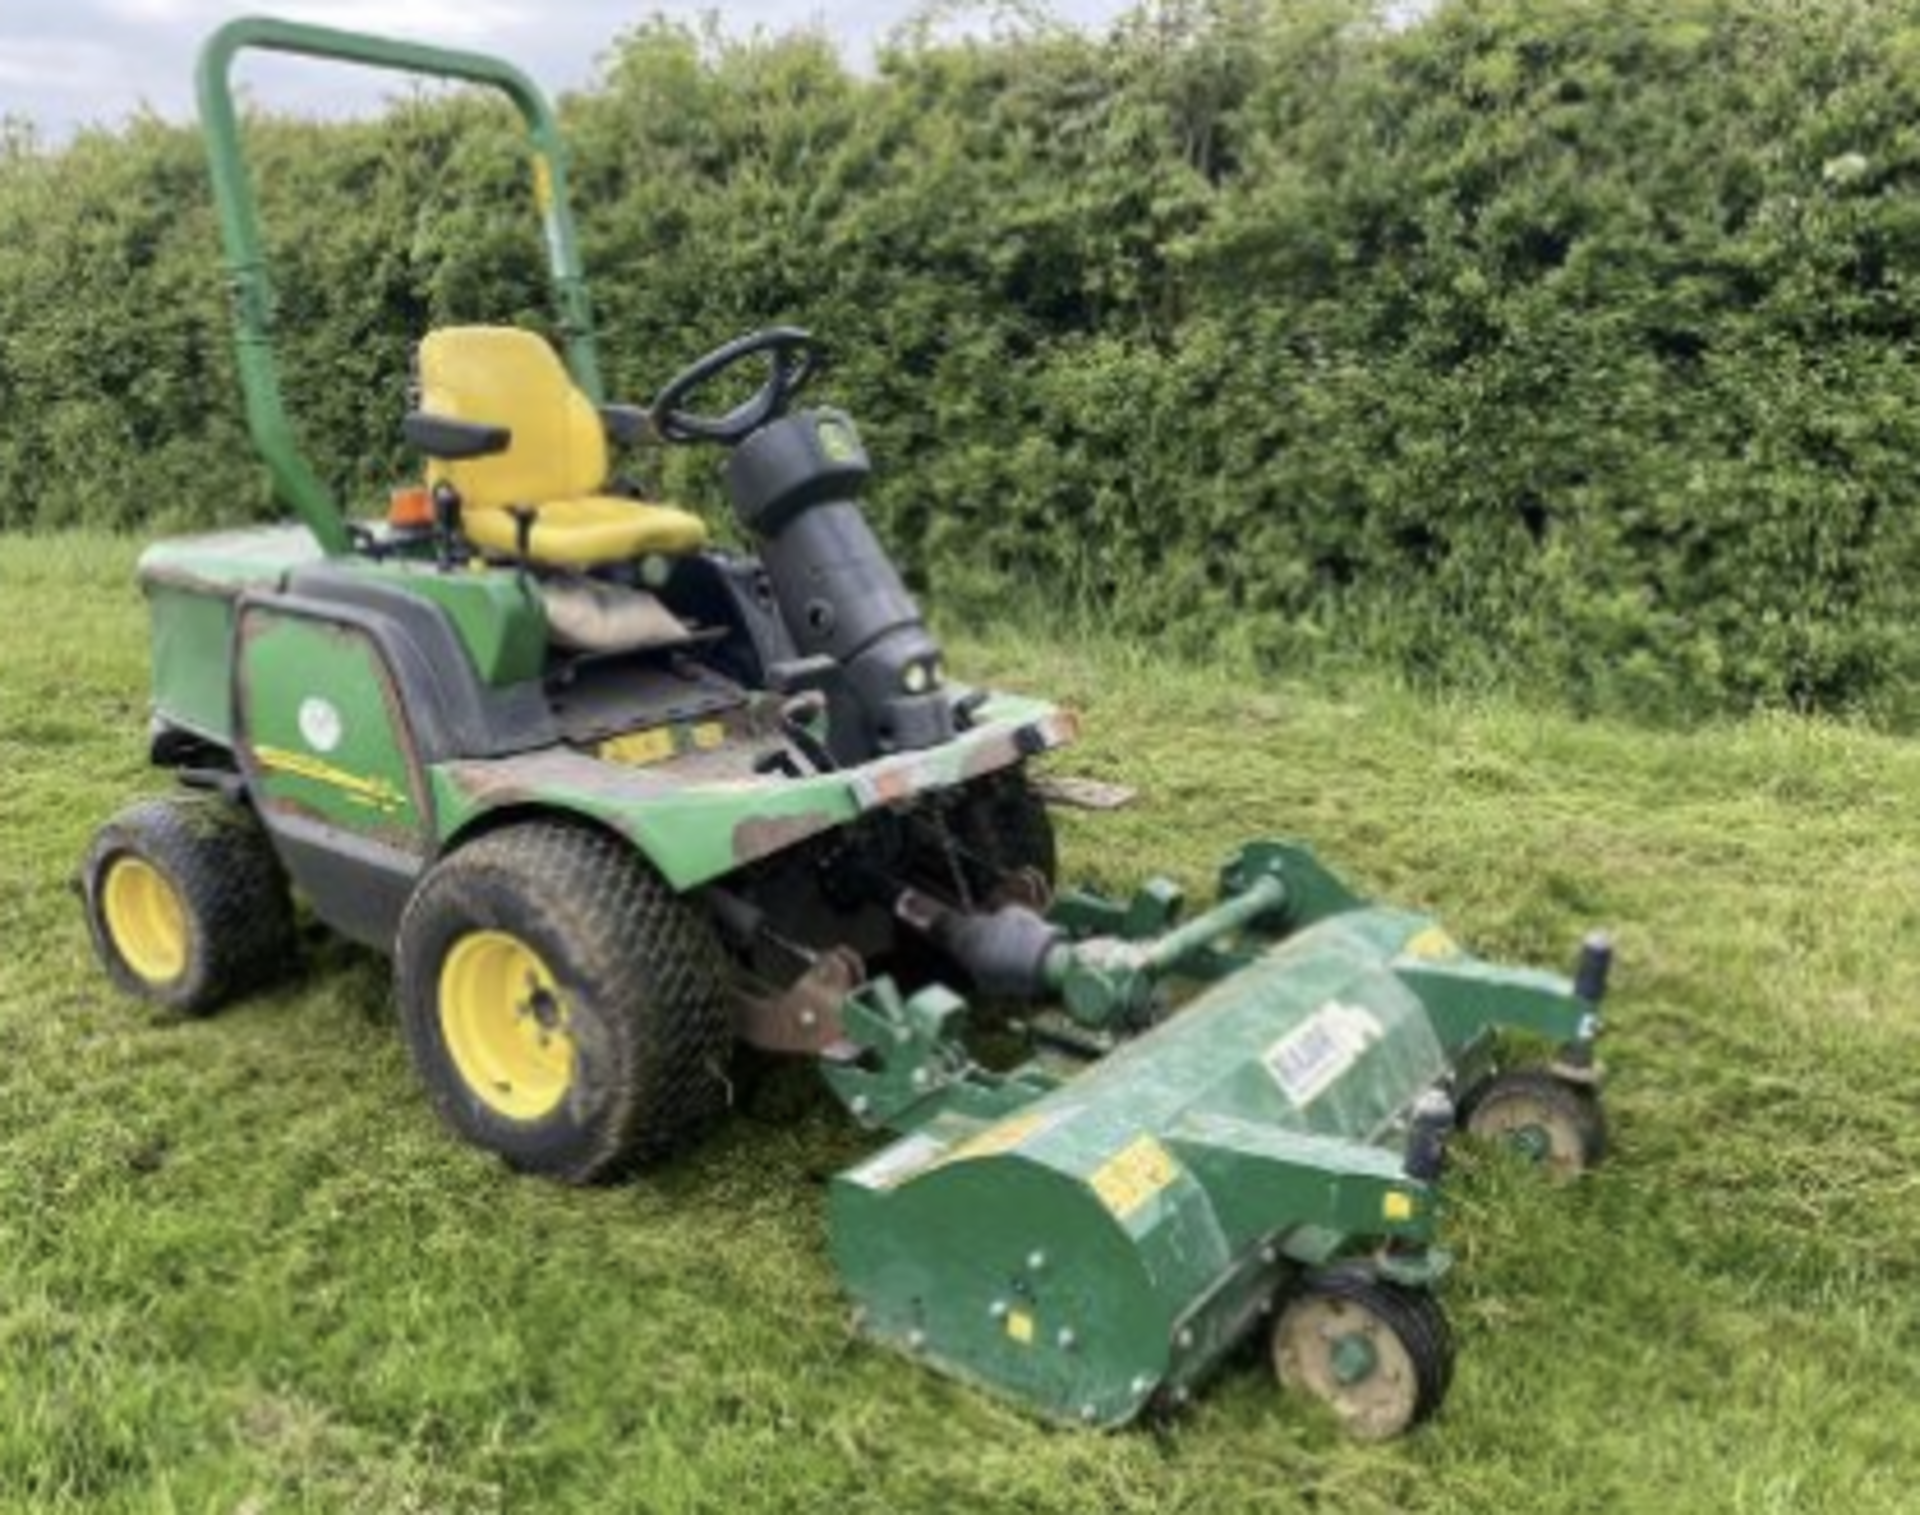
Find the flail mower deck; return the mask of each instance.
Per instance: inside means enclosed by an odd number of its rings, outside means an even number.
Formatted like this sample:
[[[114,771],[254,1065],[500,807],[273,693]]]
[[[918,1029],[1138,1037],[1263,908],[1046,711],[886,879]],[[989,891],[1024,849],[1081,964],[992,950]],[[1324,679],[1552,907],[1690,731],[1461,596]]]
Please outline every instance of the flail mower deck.
[[[1357,1435],[1394,1435],[1437,1408],[1452,1372],[1435,1229],[1445,1143],[1459,1126],[1506,1140],[1559,1174],[1597,1161],[1603,1142],[1594,1051],[1609,954],[1590,941],[1573,980],[1479,962],[1427,917],[1367,904],[1297,845],[1253,840],[1223,863],[1216,901],[1195,913],[1160,880],[1123,902],[1056,888],[1053,825],[1027,764],[1073,739],[1073,719],[1045,702],[957,684],[857,502],[870,465],[847,415],[793,406],[819,355],[806,333],[778,327],[721,347],[669,383],[647,410],[605,404],[554,119],[539,92],[510,65],[477,55],[253,19],[214,35],[198,81],[231,272],[250,427],[281,498],[304,523],[159,543],[141,561],[155,638],[153,760],[182,783],[103,826],[81,870],[89,920],[106,970],[127,990],[184,1012],[203,1013],[286,968],[297,895],[326,926],[394,957],[401,1017],[418,1075],[452,1129],[521,1169],[578,1183],[670,1154],[726,1110],[735,1045],[811,1058],[855,1119],[895,1139],[831,1184],[831,1252],[868,1335],[1052,1417],[1104,1427],[1177,1406],[1241,1343],[1264,1330],[1281,1380],[1327,1402]],[[269,289],[227,76],[251,47],[497,86],[526,119],[566,358],[518,330],[461,326],[426,335],[404,429],[428,473],[378,524],[353,525],[304,460],[281,405]],[[719,446],[744,554],[711,548],[700,518],[647,499],[616,471],[610,451],[644,441]],[[1017,1031],[1027,1060],[995,1072],[968,1049],[974,1022]],[[746,367],[758,386],[718,416],[688,403]],[[1544,1065],[1502,1070],[1506,1032],[1549,1049]]]

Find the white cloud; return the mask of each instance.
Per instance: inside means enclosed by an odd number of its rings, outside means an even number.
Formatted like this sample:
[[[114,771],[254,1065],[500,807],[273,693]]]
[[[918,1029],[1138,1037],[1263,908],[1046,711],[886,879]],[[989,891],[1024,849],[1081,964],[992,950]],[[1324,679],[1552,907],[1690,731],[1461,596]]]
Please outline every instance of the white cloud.
[[[121,61],[113,50],[101,44],[67,40],[41,41],[10,39],[0,54],[0,84],[39,88],[56,87],[79,89],[117,74]]]
[[[502,0],[410,0],[398,6],[387,0],[280,0],[273,12],[284,19],[344,29],[442,41],[450,45],[460,45],[498,35],[503,30],[520,30],[539,18],[538,8]],[[130,3],[169,4],[180,0],[130,0]]]
[[[864,60],[875,42],[917,6],[918,0],[527,0],[0,0],[0,115],[23,115],[56,141],[82,122],[116,122],[143,105],[177,120],[191,116],[193,60],[204,38],[232,16],[265,12],[311,23],[494,52],[513,60],[550,91],[589,83],[599,61],[621,33],[656,12],[692,20],[717,9],[725,26],[737,32],[819,26],[840,42],[851,60]],[[307,114],[338,115],[373,111],[396,92],[393,76],[249,54],[237,74],[248,95],[273,108]],[[1056,15],[1085,25],[1112,20],[1131,0],[1052,0]]]

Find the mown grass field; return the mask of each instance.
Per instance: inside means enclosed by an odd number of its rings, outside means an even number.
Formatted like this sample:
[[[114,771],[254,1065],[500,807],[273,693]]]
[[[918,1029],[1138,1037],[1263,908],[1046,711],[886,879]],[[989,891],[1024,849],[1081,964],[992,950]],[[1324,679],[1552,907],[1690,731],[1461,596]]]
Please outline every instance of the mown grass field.
[[[144,629],[125,541],[62,538],[0,543],[0,1300],[0,1507],[25,1510],[1239,1511],[1893,1511],[1920,1498],[1920,743],[1782,719],[1669,735],[1567,720],[1500,703],[1438,703],[1383,687],[1252,686],[1137,649],[953,636],[955,666],[1077,704],[1091,735],[1063,768],[1137,784],[1133,810],[1067,822],[1067,871],[1118,883],[1153,865],[1200,889],[1223,851],[1251,833],[1301,834],[1370,891],[1432,908],[1486,954],[1563,965],[1588,924],[1612,924],[1621,944],[1610,1042],[1616,1160],[1575,1191],[1546,1191],[1504,1158],[1469,1153],[1457,1169],[1449,1239],[1461,1258],[1447,1298],[1461,1341],[1460,1376],[1439,1421],[1406,1442],[1360,1449],[1249,1365],[1169,1432],[1059,1433],[851,1340],[824,1253],[820,1178],[869,1146],[820,1099],[743,1114],[690,1162],[620,1189],[574,1193],[522,1180],[448,1140],[414,1090],[377,959],[315,939],[288,984],[205,1023],[167,1021],[115,997],[95,970],[67,879],[95,823],[143,790]]]

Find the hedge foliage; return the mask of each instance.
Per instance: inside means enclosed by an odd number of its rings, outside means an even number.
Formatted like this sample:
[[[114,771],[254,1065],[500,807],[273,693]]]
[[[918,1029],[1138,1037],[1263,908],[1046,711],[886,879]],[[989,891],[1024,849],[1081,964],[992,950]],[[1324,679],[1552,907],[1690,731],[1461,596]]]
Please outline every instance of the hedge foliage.
[[[851,71],[817,35],[740,40],[655,22],[622,37],[598,85],[564,104],[612,388],[642,398],[681,363],[746,327],[797,320],[830,339],[836,365],[821,391],[860,415],[884,471],[873,498],[883,529],[940,605],[978,612],[1038,590],[1120,629],[1279,663],[1338,654],[1385,661],[1424,681],[1521,683],[1575,703],[1678,718],[1761,705],[1920,716],[1920,0],[1445,0],[1415,24],[1368,0],[1162,0],[1097,38],[1030,22],[972,43],[906,31],[868,73]],[[202,150],[193,131],[143,118],[48,151],[17,129],[0,140],[0,527],[180,527],[269,510],[241,423]],[[397,437],[410,344],[433,322],[545,319],[540,260],[513,123],[484,101],[412,99],[376,123],[308,124],[256,116],[250,137],[271,230],[295,412],[325,474],[368,501],[410,467]],[[711,502],[711,458],[667,459],[671,487]]]

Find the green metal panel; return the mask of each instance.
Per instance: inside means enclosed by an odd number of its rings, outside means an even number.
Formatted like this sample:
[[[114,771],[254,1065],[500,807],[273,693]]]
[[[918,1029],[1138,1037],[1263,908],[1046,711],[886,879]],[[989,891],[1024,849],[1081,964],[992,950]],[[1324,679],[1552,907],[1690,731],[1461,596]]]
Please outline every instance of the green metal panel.
[[[316,823],[407,852],[427,851],[427,807],[414,766],[398,695],[383,659],[371,638],[356,628],[254,606],[243,616],[239,636],[239,697],[243,705],[243,758],[253,770],[253,799],[270,823],[279,815]]]
[[[297,526],[271,526],[181,538],[157,543],[143,552],[137,572],[151,606],[154,707],[167,721],[218,741],[228,741],[232,601],[245,591],[283,589],[291,571],[323,560],[312,534]],[[547,640],[544,615],[536,594],[523,575],[509,570],[459,568],[448,573],[431,562],[393,558],[376,562],[353,558],[342,567],[405,590],[444,608],[480,679],[496,688],[538,677],[544,668]]]
[[[164,540],[152,544],[140,556],[137,573],[144,586],[159,583],[231,596],[248,588],[280,586],[290,570],[320,561],[322,556],[310,533],[299,527],[276,525],[229,530]]]
[[[1205,1293],[1232,1260],[1197,1188],[1183,1182],[1156,1203],[1151,1220],[1134,1229],[1121,1222],[1088,1189],[1067,1183],[1049,1166],[1013,1154],[966,1156],[961,1154],[895,1188],[882,1159],[837,1178],[830,1188],[829,1221],[835,1263],[859,1310],[862,1331],[973,1382],[1004,1392],[1057,1417],[1110,1426],[1131,1418],[1173,1370],[1176,1322],[1186,1302]]]
[[[139,559],[138,576],[150,607],[154,713],[168,723],[225,745],[231,739],[231,653],[233,600],[246,589],[279,587],[291,569],[320,558],[313,536],[300,528],[282,526],[222,532],[161,542],[149,547]]]
[[[491,86],[507,94],[526,124],[534,155],[534,198],[540,214],[568,365],[577,384],[597,404],[603,395],[592,327],[592,315],[569,207],[563,146],[551,108],[531,79],[507,62],[489,56],[262,18],[243,18],[220,28],[204,46],[197,71],[198,107],[207,139],[215,198],[233,291],[238,360],[251,432],[283,502],[298,513],[328,555],[346,554],[351,544],[339,504],[310,468],[285,410],[273,340],[274,304],[252,187],[247,173],[230,75],[236,55],[248,49],[278,52]]]
[[[157,584],[148,590],[151,624],[153,713],[167,723],[223,745],[230,741],[232,718],[228,661],[232,632],[232,601],[224,597]]]
[[[497,687],[538,677],[544,671],[548,638],[544,613],[537,594],[525,575],[517,571],[487,568],[444,571],[428,562],[393,560],[377,563],[354,563],[354,571],[391,584],[444,608],[481,681]]]

